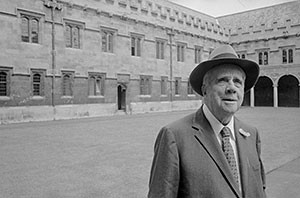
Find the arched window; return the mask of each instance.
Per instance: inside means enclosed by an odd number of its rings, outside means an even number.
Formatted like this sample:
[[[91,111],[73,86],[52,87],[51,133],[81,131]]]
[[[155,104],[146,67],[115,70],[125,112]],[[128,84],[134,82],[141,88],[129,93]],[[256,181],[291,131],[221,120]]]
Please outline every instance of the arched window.
[[[62,95],[65,96],[72,96],[72,87],[71,76],[69,74],[65,74],[63,75],[62,90]]]
[[[75,48],[80,48],[80,29],[77,25],[67,24],[65,28],[65,37],[66,47]]]
[[[25,15],[21,17],[21,39],[23,42],[38,43],[39,43],[39,19],[31,16],[25,16]]]
[[[268,52],[264,52],[264,65],[268,65]]]
[[[287,63],[287,52],[284,48],[284,50],[282,50],[282,61],[283,63]]]
[[[102,81],[101,77],[97,77],[99,78],[96,78],[95,83],[95,95],[99,96],[102,95],[103,95],[102,92]]]
[[[8,80],[7,73],[5,72],[0,72],[0,96],[7,96],[8,94],[8,89],[7,84],[8,86]]]
[[[75,48],[79,48],[80,45],[79,40],[79,28],[77,27],[73,27],[72,30],[72,39],[73,47]]]
[[[37,19],[33,19],[32,21],[31,19],[31,39],[32,43],[38,43],[38,31],[39,33],[38,21]]]
[[[263,59],[262,54],[263,56],[262,52],[259,52],[259,65],[262,65],[263,63]]]
[[[23,42],[29,42],[29,21],[27,17],[22,17],[21,20],[21,38]]]
[[[288,52],[288,61],[289,63],[293,63],[293,49],[289,49]]]
[[[69,26],[66,26],[66,34],[65,32],[66,36],[65,38],[66,40],[66,47],[72,47],[72,42],[71,41],[72,35],[71,28],[72,30],[71,26],[67,25]]]

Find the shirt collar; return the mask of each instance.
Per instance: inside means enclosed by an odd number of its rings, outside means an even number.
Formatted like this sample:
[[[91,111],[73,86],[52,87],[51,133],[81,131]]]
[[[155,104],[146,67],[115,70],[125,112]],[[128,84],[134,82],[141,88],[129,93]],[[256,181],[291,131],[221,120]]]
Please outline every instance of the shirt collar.
[[[223,125],[211,112],[207,106],[207,105],[204,104],[203,107],[203,112],[210,124],[213,130],[217,137],[223,128],[224,127],[226,126],[227,127],[231,130],[231,135],[233,139],[234,140],[235,140],[234,125],[234,121],[233,116],[230,121],[227,125]]]

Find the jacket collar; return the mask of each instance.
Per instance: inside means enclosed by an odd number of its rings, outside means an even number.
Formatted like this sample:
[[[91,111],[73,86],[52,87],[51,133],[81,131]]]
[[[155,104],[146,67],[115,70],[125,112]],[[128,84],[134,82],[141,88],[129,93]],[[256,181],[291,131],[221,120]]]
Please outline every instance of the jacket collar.
[[[201,107],[196,113],[193,120],[192,127],[194,130],[194,135],[197,140],[203,147],[214,162],[237,197],[241,197],[241,193],[238,186],[235,182],[233,177],[229,166],[223,153],[216,137],[213,130],[208,121],[204,115],[203,111],[203,107]],[[244,164],[243,159],[244,161],[242,154],[239,154],[239,157],[243,164]],[[235,120],[235,127],[240,125]],[[243,182],[246,179],[245,176],[241,176],[243,177]],[[242,175],[243,175],[247,174],[243,172]],[[242,138],[239,135],[238,138]],[[242,187],[244,184],[242,183]],[[236,127],[235,129],[237,132]]]

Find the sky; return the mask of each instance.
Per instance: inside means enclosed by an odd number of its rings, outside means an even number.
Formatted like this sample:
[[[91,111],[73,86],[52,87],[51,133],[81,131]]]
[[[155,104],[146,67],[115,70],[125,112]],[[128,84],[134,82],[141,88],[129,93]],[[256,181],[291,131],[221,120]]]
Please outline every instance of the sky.
[[[201,12],[215,17],[221,16],[253,9],[269,6],[282,3],[293,1],[298,1],[296,0],[168,0],[170,1]]]

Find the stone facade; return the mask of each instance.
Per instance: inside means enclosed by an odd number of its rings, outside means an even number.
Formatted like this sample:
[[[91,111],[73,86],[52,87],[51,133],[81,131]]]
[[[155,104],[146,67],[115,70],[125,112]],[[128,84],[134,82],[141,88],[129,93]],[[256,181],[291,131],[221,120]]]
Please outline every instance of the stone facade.
[[[259,52],[266,52],[268,61],[268,64],[260,64],[261,74],[255,88],[251,92],[251,106],[284,106],[299,107],[300,69],[300,12],[299,14],[300,4],[299,0],[291,2],[263,8],[225,16],[218,18],[218,21],[225,27],[229,27],[230,37],[229,41],[238,53],[245,54],[246,58],[259,62]],[[265,86],[268,81],[272,82],[269,86]],[[291,51],[291,57],[289,57],[288,51]],[[282,55],[286,52],[286,58]]]
[[[87,1],[79,0],[66,1],[62,0],[15,0],[7,2],[0,1],[0,45],[2,49],[0,55],[0,78],[5,82],[0,90],[0,122],[42,120],[85,117],[116,114],[121,112],[132,113],[178,110],[196,108],[201,104],[201,97],[189,91],[188,78],[190,72],[199,62],[207,59],[210,51],[221,44],[230,43],[240,55],[244,54],[246,58],[258,61],[259,51],[267,51],[269,63],[261,66],[262,75],[271,79],[274,89],[272,87],[274,106],[278,106],[278,98],[280,94],[276,88],[281,77],[288,75],[297,79],[299,84],[300,68],[299,70],[300,52],[299,33],[300,23],[297,8],[300,2],[293,2],[217,18],[183,7],[165,0],[91,0]],[[259,86],[246,96],[245,105],[259,106],[257,97],[263,97],[263,86]],[[282,49],[293,50],[293,63],[282,64]],[[286,78],[283,86],[289,86],[290,78]],[[299,87],[297,87],[298,99],[299,104]]]

